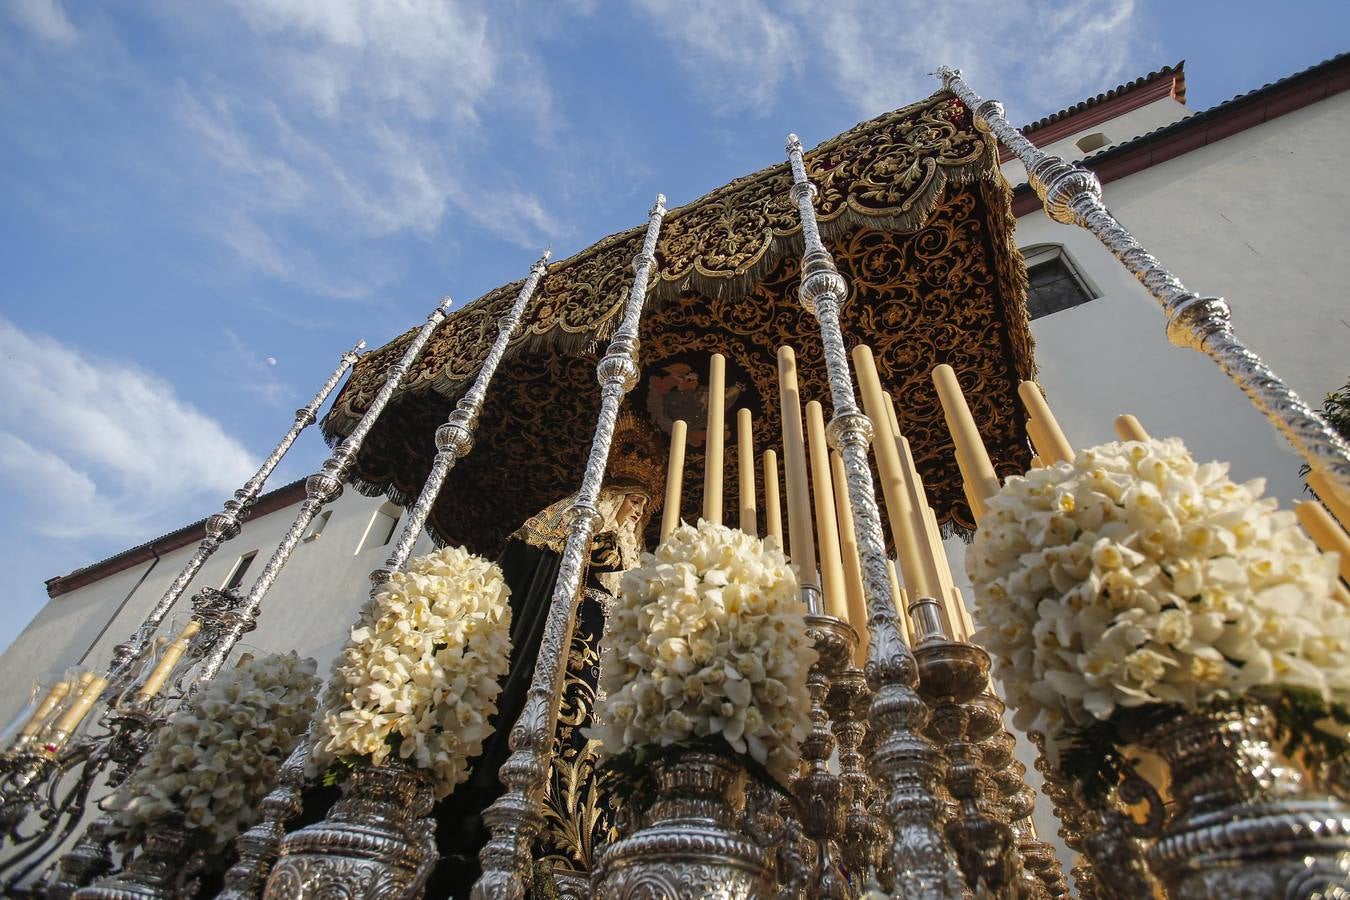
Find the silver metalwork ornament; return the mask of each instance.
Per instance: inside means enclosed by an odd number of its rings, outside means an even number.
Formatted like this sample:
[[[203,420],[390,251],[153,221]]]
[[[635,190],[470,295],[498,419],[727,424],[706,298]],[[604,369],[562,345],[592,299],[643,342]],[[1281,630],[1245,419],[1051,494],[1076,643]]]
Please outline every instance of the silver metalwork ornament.
[[[659,227],[665,214],[665,195],[659,195],[650,212],[642,247],[633,260],[634,277],[622,318],[596,370],[602,394],[595,431],[560,562],[537,659],[523,709],[510,734],[511,754],[498,772],[507,791],[482,814],[491,836],[480,854],[483,874],[472,890],[475,900],[520,900],[531,869],[531,845],[543,823],[542,804],[549,768],[548,758],[559,712],[563,672],[574,625],[574,607],[580,590],[584,565],[599,517],[597,505],[622,398],[636,384],[638,331],[655,257]]]
[[[194,553],[145,618],[136,632],[125,642],[115,647],[108,675],[110,690],[114,693],[126,686],[125,681],[137,657],[144,652],[158,627],[204,564],[220,545],[238,535],[242,525],[268,478],[303,430],[316,421],[317,412],[343,376],[357,360],[365,346],[363,339],[342,355],[340,363],[307,406],[297,410],[293,424],[251,478],[225,503],[222,511],[209,517],[205,524],[205,536]]]
[[[1350,504],[1350,444],[1234,334],[1228,304],[1221,297],[1201,296],[1191,291],[1140,244],[1112,215],[1102,201],[1102,187],[1096,175],[1081,165],[1042,152],[1005,117],[999,101],[982,99],[963,79],[958,69],[942,66],[936,73],[946,88],[971,109],[976,126],[991,133],[1025,165],[1031,185],[1041,199],[1048,215],[1057,222],[1080,225],[1094,235],[1143,285],[1158,302],[1166,316],[1166,333],[1172,344],[1206,353],[1288,440],[1316,472],[1325,473],[1332,489]]]
[[[67,900],[75,890],[89,885],[113,871],[115,867],[111,850],[112,839],[109,830],[112,825],[111,817],[103,815],[90,824],[70,852],[63,855],[52,878],[48,883],[45,893],[46,900]]]
[[[91,886],[78,889],[71,896],[76,900],[175,900],[195,897],[204,856],[202,849],[203,832],[182,826],[181,821],[164,821],[148,831],[138,851],[122,871]]]
[[[874,811],[880,809],[880,791],[868,774],[863,747],[869,731],[865,715],[873,697],[862,671],[851,665],[833,675],[826,706],[837,743],[837,757],[841,776],[849,789],[849,802],[842,834],[838,838],[845,870],[859,883],[865,873],[874,872],[882,866],[889,835],[883,818]]]
[[[237,860],[224,875],[224,887],[216,900],[253,900],[261,896],[286,834],[286,824],[302,812],[302,799],[305,782],[305,769],[311,748],[310,733],[306,732],[280,769],[276,786],[260,803],[262,819],[236,838]]]
[[[1011,827],[988,814],[981,806],[987,790],[985,774],[976,747],[1000,730],[999,717],[987,715],[988,707],[977,702],[988,682],[989,660],[987,652],[969,643],[937,639],[920,640],[914,651],[920,673],[920,691],[933,711],[928,732],[938,740],[947,757],[947,788],[960,810],[945,828],[968,886],[975,893],[996,898],[1018,898],[1024,896],[1020,861]]]
[[[791,785],[801,814],[804,834],[815,843],[815,863],[808,882],[810,896],[830,900],[847,900],[854,894],[840,865],[838,842],[845,832],[847,814],[851,803],[851,787],[840,774],[831,771],[828,764],[836,745],[826,704],[833,678],[845,669],[859,638],[847,623],[831,616],[808,614],[805,619],[807,633],[817,652],[817,659],[808,674],[807,685],[811,699],[810,714],[812,727],[801,747],[801,756],[805,769]]]
[[[1297,769],[1283,764],[1274,750],[1274,717],[1266,706],[1249,701],[1225,710],[1169,716],[1145,728],[1137,743],[1160,755],[1170,768],[1174,813],[1146,854],[1150,867],[1165,886],[1170,900],[1196,900],[1213,897],[1283,897],[1289,900],[1350,895],[1350,806],[1336,798],[1308,792]]]
[[[1053,811],[1059,823],[1058,835],[1067,847],[1077,854],[1070,874],[1079,897],[1083,900],[1093,900],[1098,896],[1097,875],[1091,861],[1084,852],[1084,840],[1087,833],[1092,830],[1092,815],[1082,802],[1073,785],[1055,765],[1051,764],[1047,755],[1045,737],[1041,732],[1031,731],[1026,735],[1038,752],[1034,766],[1042,776],[1045,796],[1051,801]]]
[[[409,343],[400,360],[388,369],[385,380],[352,430],[337,446],[323,464],[320,470],[305,480],[306,499],[302,502],[290,526],[241,603],[237,617],[221,629],[214,646],[205,656],[190,686],[189,691],[214,677],[242,635],[255,626],[263,600],[319,512],[340,495],[352,465],[368,434],[430,339],[448,314],[452,299],[447,297],[428,315],[427,321]]]
[[[942,763],[940,754],[922,732],[929,710],[915,691],[918,679],[915,659],[900,636],[895,601],[891,594],[881,522],[867,450],[873,434],[872,423],[858,408],[838,313],[847,287],[823,244],[813,204],[816,188],[808,181],[800,139],[789,134],[787,150],[794,183],[790,191],[798,209],[804,243],[799,302],[818,319],[834,414],[827,428],[827,439],[841,453],[861,559],[870,638],[865,672],[875,695],[868,719],[878,735],[871,763],[874,777],[891,792],[885,804],[892,831],[891,855],[895,886],[905,897],[956,900],[964,892],[954,856],[938,824],[940,802],[937,783]]]
[[[280,854],[268,878],[264,895],[269,900],[296,900],[302,898],[352,897],[367,900],[398,900],[419,897],[437,857],[433,823],[425,818],[433,806],[430,774],[398,760],[382,766],[364,766],[353,769],[327,819],[289,834],[281,844]]]
[[[773,868],[769,853],[738,830],[738,800],[745,790],[746,775],[742,766],[727,756],[700,752],[690,752],[654,764],[655,798],[644,816],[645,826],[613,844],[600,856],[595,881],[599,900],[749,900],[774,895]]]

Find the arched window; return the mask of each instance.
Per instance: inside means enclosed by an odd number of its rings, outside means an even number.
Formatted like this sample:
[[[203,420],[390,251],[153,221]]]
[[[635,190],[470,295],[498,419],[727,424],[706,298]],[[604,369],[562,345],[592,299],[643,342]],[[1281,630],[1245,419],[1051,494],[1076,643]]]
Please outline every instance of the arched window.
[[[1022,250],[1028,269],[1028,303],[1030,318],[1035,319],[1083,304],[1100,296],[1063,247],[1056,244],[1039,244]]]
[[[401,507],[391,502],[386,502],[374,513],[358,548],[358,553],[374,548],[385,546],[391,541],[397,529],[401,515],[403,511]]]

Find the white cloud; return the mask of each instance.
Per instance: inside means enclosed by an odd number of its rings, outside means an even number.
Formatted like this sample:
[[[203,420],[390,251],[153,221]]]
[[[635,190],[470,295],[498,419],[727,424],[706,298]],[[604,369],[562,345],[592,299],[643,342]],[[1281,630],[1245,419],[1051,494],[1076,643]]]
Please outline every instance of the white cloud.
[[[0,318],[0,346],[5,348],[0,370],[0,392],[8,401],[0,409],[0,478],[28,501],[19,518],[34,532],[49,537],[70,539],[115,537],[129,545],[151,536],[146,532],[176,526],[206,503],[222,499],[245,481],[257,466],[248,451],[214,420],[178,398],[171,384],[128,364],[91,358],[52,338],[28,333]]]
[[[796,25],[760,0],[632,0],[654,23],[658,33],[667,36],[676,47],[676,57],[718,109],[729,112],[766,110],[783,78],[799,68],[801,33]]]
[[[59,0],[12,0],[6,5],[11,16],[16,22],[41,39],[60,44],[70,43],[78,39],[78,33],[67,17]]]
[[[760,0],[700,1],[692,6],[675,0],[630,0],[649,15],[674,46],[678,58],[712,100],[745,107],[769,105],[787,84],[807,92],[831,91],[852,105],[860,116],[870,117],[932,94],[940,85],[929,73],[942,64],[960,67],[978,92],[1006,100],[1013,115],[1042,115],[1138,74],[1129,68],[1137,55],[1141,38],[1134,22],[1134,0],[1081,0],[1071,3],[1042,0],[952,0],[937,5],[923,0],[897,0],[883,4],[867,0],[792,0],[772,10]]]

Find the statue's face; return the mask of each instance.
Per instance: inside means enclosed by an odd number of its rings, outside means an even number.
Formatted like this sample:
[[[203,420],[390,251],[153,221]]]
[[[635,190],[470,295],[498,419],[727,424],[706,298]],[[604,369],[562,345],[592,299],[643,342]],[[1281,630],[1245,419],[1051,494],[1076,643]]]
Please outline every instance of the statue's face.
[[[638,493],[632,493],[626,495],[617,515],[618,522],[622,525],[631,525],[635,527],[639,525],[648,501],[646,496]]]

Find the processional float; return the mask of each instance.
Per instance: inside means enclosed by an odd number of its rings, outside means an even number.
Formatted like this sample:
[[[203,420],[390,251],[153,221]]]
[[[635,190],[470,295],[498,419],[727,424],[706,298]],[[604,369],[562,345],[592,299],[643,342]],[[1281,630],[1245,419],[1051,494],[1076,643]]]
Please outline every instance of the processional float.
[[[297,517],[247,595],[202,590],[176,639],[155,634],[205,558],[237,531],[264,478],[356,357],[350,353],[260,472],[209,525],[202,548],[103,675],[51,692],[7,755],[0,818],[8,831],[7,890],[56,897],[185,897],[199,874],[164,848],[193,848],[181,817],[113,863],[106,816],[88,825],[78,844],[35,881],[51,853],[80,825],[96,778],[111,759],[116,783],[129,778],[175,702],[188,709],[194,689],[218,675],[314,516],[348,484],[413,503],[390,558],[372,574],[371,602],[358,625],[367,629],[391,586],[399,589],[420,531],[488,555],[513,525],[577,483],[534,674],[500,774],[505,791],[482,816],[489,830],[474,896],[733,897],[1053,897],[1069,893],[1054,852],[1029,822],[1034,805],[986,652],[946,560],[941,531],[965,532],[1011,515],[1001,484],[1012,475],[1066,471],[1097,451],[1074,451],[1034,381],[1020,257],[1012,243],[1007,187],[998,176],[995,136],[1022,159],[1052,218],[1092,229],[1164,304],[1171,340],[1210,353],[1302,452],[1334,514],[1350,487],[1350,451],[1232,332],[1222,300],[1191,294],[1109,216],[1091,173],[1036,149],[951,69],[940,70],[947,91],[852,130],[807,154],[791,135],[787,161],[668,214],[660,197],[644,230],[620,233],[549,270],[545,254],[522,284],[505,286],[448,317],[446,303],[420,329],[363,358],[324,423],[337,449],[307,486]],[[664,512],[653,539],[690,541],[686,517],[714,540],[724,518],[723,483],[736,484],[739,532],[754,537],[763,508],[769,561],[786,536],[800,602],[797,624],[816,653],[801,677],[800,766],[786,784],[752,778],[703,746],[660,754],[644,800],[635,794],[588,871],[540,871],[531,849],[546,820],[543,804],[579,592],[600,519],[599,501],[624,400],[670,438]],[[1328,896],[1349,889],[1350,819],[1335,772],[1306,754],[1295,767],[1276,761],[1264,711],[1247,702],[1136,722],[1138,739],[1170,763],[1173,809],[1128,765],[1093,797],[1066,775],[1055,737],[1037,733],[1042,771],[1082,896]],[[317,737],[298,735],[254,826],[235,839],[221,897],[417,896],[437,856],[429,776],[404,762],[346,792],[323,820],[299,829]],[[1347,545],[1343,526],[1319,507],[1299,514],[1328,552]],[[68,737],[103,693],[105,734]],[[1116,422],[1132,453],[1155,446],[1136,419]],[[726,415],[736,405],[736,454],[724,456]],[[787,529],[780,515],[779,458],[786,487]],[[977,613],[987,613],[989,586],[977,582]],[[78,768],[77,791],[62,795],[57,787]],[[1007,697],[1025,700],[1025,686],[1002,684]],[[21,831],[33,818],[43,823],[35,840]]]

